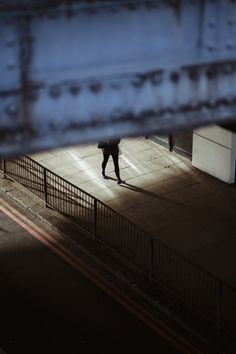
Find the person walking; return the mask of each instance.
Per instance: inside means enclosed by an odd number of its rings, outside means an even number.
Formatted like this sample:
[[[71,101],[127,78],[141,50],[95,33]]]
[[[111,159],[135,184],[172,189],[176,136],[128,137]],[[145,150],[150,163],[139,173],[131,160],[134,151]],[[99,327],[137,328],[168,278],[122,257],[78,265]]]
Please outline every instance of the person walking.
[[[103,149],[103,153],[102,172],[103,178],[107,179],[108,178],[105,173],[106,166],[110,156],[112,156],[113,161],[118,184],[124,183],[126,182],[122,180],[120,176],[119,162],[118,157],[119,159],[119,146],[118,146],[121,140],[119,139],[113,139],[115,140],[110,140],[98,143],[98,147]]]

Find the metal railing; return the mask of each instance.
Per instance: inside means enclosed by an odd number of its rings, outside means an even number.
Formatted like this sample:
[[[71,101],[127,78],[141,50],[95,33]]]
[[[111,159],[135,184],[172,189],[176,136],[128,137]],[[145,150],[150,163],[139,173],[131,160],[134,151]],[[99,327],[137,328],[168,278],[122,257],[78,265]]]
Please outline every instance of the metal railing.
[[[101,242],[120,253],[124,257],[144,271],[151,281],[156,281],[186,304],[212,322],[217,329],[221,329],[235,336],[236,330],[236,290],[198,266],[150,236],[131,222],[96,198],[62,178],[28,157],[24,157],[13,160],[2,160],[1,169],[4,177],[8,176],[28,189],[44,201],[47,205],[68,216],[89,232],[94,240]]]

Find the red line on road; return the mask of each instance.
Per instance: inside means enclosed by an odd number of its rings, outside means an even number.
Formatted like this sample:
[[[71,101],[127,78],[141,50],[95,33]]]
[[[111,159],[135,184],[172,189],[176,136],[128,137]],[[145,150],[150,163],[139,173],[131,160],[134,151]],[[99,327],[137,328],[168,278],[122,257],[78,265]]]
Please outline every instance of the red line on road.
[[[123,293],[117,288],[112,285],[103,277],[101,275],[90,268],[70,251],[64,246],[57,242],[55,238],[28,219],[22,214],[0,198],[0,210],[24,229],[30,234],[74,268],[86,277],[93,283],[109,295],[124,307],[135,315],[135,316],[139,318],[166,340],[175,348],[183,353],[187,354],[191,353],[200,354],[202,353],[184,339],[178,336],[162,323],[157,323],[157,320],[144,310],[145,309],[132,299]]]

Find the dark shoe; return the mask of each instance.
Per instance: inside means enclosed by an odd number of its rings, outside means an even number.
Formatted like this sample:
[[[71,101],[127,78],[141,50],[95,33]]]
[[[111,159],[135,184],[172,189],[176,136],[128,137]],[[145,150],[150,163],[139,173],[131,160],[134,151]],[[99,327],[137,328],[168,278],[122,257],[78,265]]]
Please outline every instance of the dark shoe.
[[[120,184],[123,183],[124,185],[125,181],[124,180],[118,179],[118,182],[116,183]]]
[[[106,176],[104,170],[102,173],[104,179],[105,179],[109,178]]]

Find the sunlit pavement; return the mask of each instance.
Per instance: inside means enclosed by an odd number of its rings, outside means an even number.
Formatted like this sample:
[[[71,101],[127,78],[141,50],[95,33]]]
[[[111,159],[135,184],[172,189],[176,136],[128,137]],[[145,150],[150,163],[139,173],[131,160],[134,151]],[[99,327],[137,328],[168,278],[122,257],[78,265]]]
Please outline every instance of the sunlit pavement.
[[[96,197],[135,223],[150,234],[228,283],[236,287],[235,269],[236,265],[236,187],[220,181],[192,167],[189,160],[170,152],[166,149],[147,139],[141,138],[123,139],[120,144],[121,154],[119,158],[121,177],[127,184],[118,185],[115,176],[112,158],[108,162],[106,173],[111,179],[103,179],[101,173],[102,151],[97,148],[97,144],[76,146],[33,155],[32,158],[55,173]]]

